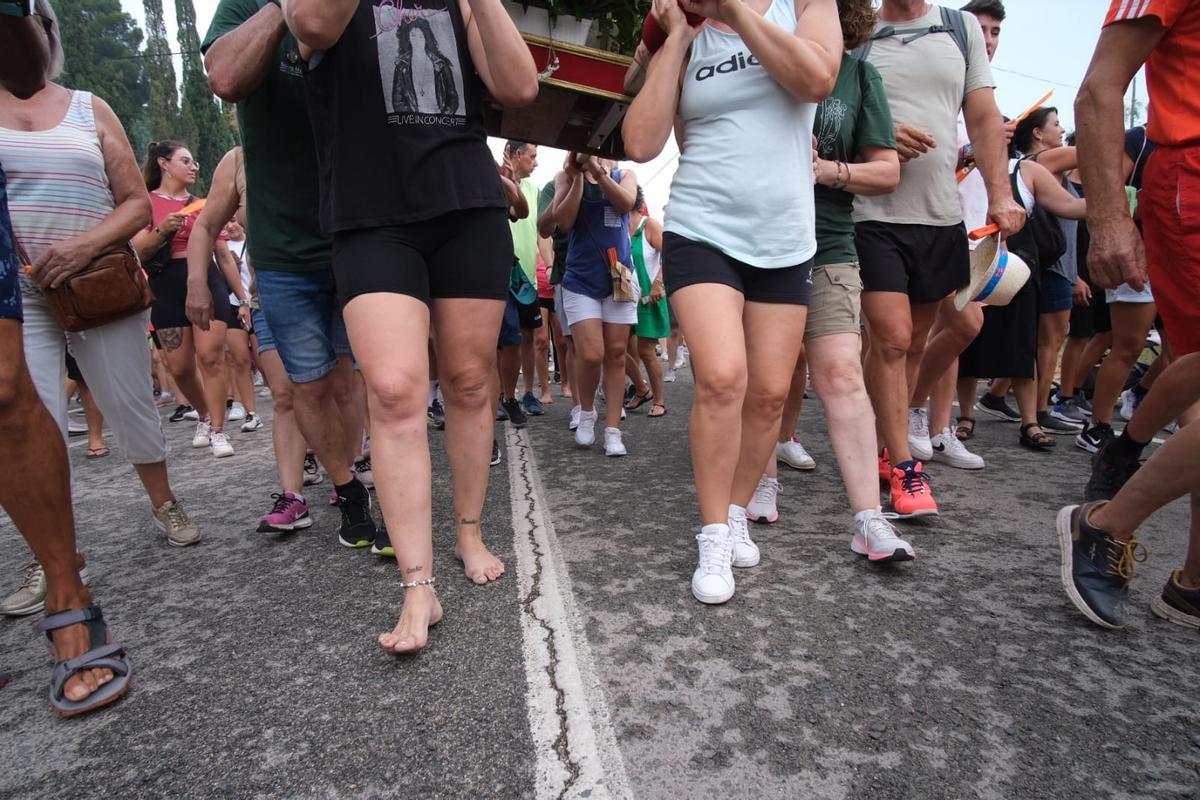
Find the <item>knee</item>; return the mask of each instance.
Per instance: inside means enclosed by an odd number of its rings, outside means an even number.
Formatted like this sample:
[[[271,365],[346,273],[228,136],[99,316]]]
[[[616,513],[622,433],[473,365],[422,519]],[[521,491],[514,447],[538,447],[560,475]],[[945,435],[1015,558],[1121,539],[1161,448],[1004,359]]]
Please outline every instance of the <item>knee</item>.
[[[789,386],[769,387],[755,386],[746,391],[744,404],[750,408],[755,418],[766,421],[771,421],[773,425],[781,417],[789,392]]]
[[[1125,334],[1120,336],[1115,336],[1113,341],[1112,348],[1113,354],[1119,357],[1123,360],[1131,363],[1136,360],[1145,346],[1145,338],[1134,335]]]
[[[217,348],[212,348],[197,351],[197,360],[201,369],[206,372],[212,372],[221,369],[224,365],[224,352]]]
[[[419,415],[424,418],[428,393],[428,383],[426,379],[422,379],[400,372],[394,372],[376,376],[366,384],[371,401],[373,425],[387,425],[389,421],[404,423]]]
[[[917,343],[911,328],[898,328],[890,330],[871,330],[871,355],[886,362],[893,362],[903,360]]]
[[[272,391],[272,406],[276,414],[289,414],[293,412],[294,408],[294,398],[292,388],[281,391]]]
[[[590,344],[576,343],[575,350],[573,356],[578,362],[582,366],[586,368],[592,368],[601,366],[606,352],[602,344]]]
[[[474,367],[447,369],[443,366],[440,381],[447,404],[463,408],[474,409],[489,406],[491,402],[492,384],[492,370],[489,364],[481,364]]]
[[[629,349],[625,343],[606,345],[604,352],[604,357],[606,364],[617,366],[623,366],[626,355]]]
[[[0,370],[0,420],[9,419],[22,410],[24,392],[19,384],[15,370],[9,369],[9,365],[4,365]]]
[[[859,363],[852,361],[839,361],[822,372],[813,372],[812,376],[815,390],[822,400],[823,404],[832,412],[837,412],[853,400],[861,400],[865,402],[867,397],[862,373]]]
[[[739,409],[746,397],[747,376],[744,369],[727,368],[695,373],[695,396],[697,402],[727,409]]]
[[[984,320],[982,312],[969,305],[967,310],[954,316],[953,323],[947,328],[956,344],[964,348],[974,341],[982,329]]]

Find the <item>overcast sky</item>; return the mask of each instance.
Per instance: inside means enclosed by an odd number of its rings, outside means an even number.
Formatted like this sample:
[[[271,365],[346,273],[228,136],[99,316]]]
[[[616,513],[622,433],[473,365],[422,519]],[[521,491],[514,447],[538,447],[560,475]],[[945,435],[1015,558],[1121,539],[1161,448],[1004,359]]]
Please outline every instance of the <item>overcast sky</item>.
[[[1058,106],[1065,128],[1074,129],[1072,103],[1089,62],[1108,6],[1107,0],[1006,0],[1008,19],[1004,24],[999,48],[993,65],[997,87],[997,100],[1002,111],[1010,116],[1018,115],[1053,88],[1054,95],[1049,104]],[[653,162],[635,167],[646,191],[653,213],[660,214],[667,197],[676,151],[672,140],[661,157]],[[543,148],[540,157],[541,165],[534,177],[539,183],[551,179],[563,160],[565,154]],[[203,40],[218,0],[194,0],[199,34]],[[141,0],[121,0],[127,11],[143,25],[144,15]],[[170,41],[175,42],[173,0],[164,0]],[[1138,96],[1144,100],[1147,92],[1139,77]]]

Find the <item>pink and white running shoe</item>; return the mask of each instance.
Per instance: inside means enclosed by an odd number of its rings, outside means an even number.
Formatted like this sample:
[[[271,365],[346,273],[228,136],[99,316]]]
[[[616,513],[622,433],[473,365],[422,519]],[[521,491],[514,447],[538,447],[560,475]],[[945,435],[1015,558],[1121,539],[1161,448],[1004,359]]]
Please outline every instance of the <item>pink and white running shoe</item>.
[[[867,556],[872,563],[885,563],[895,561],[906,561],[915,559],[916,555],[910,544],[898,536],[896,528],[879,512],[875,512],[857,524],[858,529],[852,540],[851,549],[857,554]]]
[[[306,500],[290,492],[282,494],[275,493],[271,496],[275,501],[272,510],[261,518],[257,529],[258,533],[279,533],[290,532],[310,527],[312,523]]]

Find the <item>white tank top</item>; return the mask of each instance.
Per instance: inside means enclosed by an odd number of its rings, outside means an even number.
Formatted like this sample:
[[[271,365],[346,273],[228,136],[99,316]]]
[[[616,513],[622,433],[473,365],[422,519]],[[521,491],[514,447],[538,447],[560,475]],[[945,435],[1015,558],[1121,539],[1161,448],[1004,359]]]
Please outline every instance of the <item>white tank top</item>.
[[[801,103],[767,73],[738,34],[721,31],[706,23],[695,38],[683,81],[679,110],[685,128],[678,168],[672,182],[664,229],[680,236],[711,245],[732,258],[758,268],[784,268],[806,263],[816,252],[811,139],[816,103]],[[797,25],[794,0],[774,0],[764,17],[778,27],[794,33]]]

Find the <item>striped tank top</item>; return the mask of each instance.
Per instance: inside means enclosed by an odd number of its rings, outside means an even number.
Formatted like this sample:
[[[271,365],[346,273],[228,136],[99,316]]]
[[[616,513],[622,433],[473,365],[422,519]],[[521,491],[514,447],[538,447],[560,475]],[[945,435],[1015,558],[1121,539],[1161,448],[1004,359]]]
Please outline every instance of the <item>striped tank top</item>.
[[[50,245],[92,230],[114,210],[114,202],[94,117],[91,93],[75,91],[72,95],[66,114],[56,127],[41,131],[19,131],[0,127],[0,160],[8,177],[9,206],[15,235],[29,259],[36,261]],[[22,273],[21,284],[23,293],[36,293],[34,285]]]

